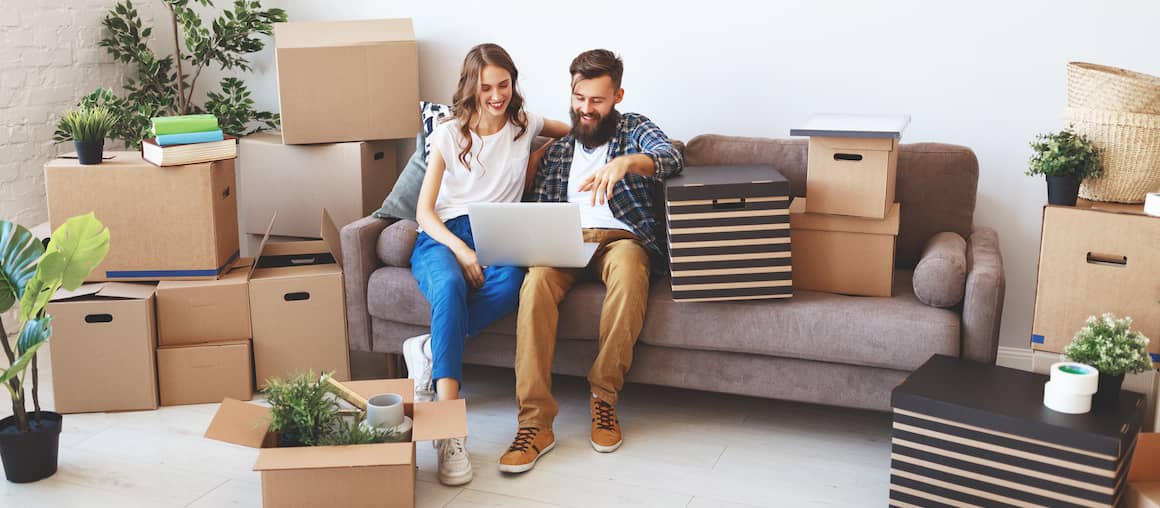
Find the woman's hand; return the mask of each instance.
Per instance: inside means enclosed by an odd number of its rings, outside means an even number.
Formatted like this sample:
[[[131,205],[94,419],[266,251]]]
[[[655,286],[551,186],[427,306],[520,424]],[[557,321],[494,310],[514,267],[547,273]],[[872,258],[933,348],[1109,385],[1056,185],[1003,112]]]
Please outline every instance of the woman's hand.
[[[463,272],[464,276],[467,281],[473,288],[478,289],[482,287],[484,283],[484,276],[475,251],[465,246],[453,252]]]

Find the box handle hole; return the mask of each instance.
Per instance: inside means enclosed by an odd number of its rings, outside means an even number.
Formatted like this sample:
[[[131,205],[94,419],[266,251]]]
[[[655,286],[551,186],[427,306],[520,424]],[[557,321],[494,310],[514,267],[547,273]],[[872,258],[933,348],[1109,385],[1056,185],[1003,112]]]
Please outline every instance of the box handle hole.
[[[1086,256],[1086,261],[1091,264],[1105,265],[1109,266],[1124,267],[1127,263],[1127,257],[1123,256],[1100,253],[1088,252]]]
[[[113,320],[113,316],[110,314],[90,314],[86,315],[84,319],[86,323],[108,323]]]
[[[712,207],[716,210],[743,209],[746,205],[745,198],[741,198],[734,200],[714,199]]]
[[[385,156],[384,152],[379,151],[381,152],[375,152],[373,156],[373,160],[380,160],[384,158]]]
[[[294,265],[306,265],[315,264],[317,260],[316,256],[300,256],[298,257],[294,257],[290,259],[290,263]]]
[[[227,187],[223,190],[222,195],[223,200],[227,198],[231,195],[231,191],[230,187]]]
[[[842,153],[835,153],[833,157],[835,161],[861,161],[864,157],[860,154]]]
[[[290,293],[286,293],[284,296],[284,301],[302,301],[309,300],[310,296],[309,292],[294,292]]]

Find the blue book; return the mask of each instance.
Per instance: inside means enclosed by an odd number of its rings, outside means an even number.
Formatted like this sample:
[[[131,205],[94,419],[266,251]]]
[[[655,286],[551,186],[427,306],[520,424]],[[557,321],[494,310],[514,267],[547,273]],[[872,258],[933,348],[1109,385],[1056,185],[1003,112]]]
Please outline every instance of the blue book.
[[[220,130],[162,135],[156,136],[156,144],[159,146],[167,146],[185,144],[203,143],[208,142],[221,141],[224,139],[223,132]]]

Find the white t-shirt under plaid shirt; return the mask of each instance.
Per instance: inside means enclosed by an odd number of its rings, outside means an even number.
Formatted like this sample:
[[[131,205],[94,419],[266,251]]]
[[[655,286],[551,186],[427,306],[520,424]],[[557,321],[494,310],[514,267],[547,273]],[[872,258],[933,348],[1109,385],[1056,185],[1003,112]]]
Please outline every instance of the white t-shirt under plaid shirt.
[[[527,129],[519,139],[515,139],[520,129],[509,120],[500,130],[493,134],[482,137],[470,130],[472,145],[467,158],[469,166],[460,161],[459,154],[466,145],[466,139],[461,132],[459,120],[452,119],[437,126],[431,135],[431,146],[442,154],[446,167],[434,208],[442,222],[467,214],[467,205],[471,203],[492,202],[519,202],[524,191],[526,172],[532,141],[543,129],[544,117],[526,111]]]

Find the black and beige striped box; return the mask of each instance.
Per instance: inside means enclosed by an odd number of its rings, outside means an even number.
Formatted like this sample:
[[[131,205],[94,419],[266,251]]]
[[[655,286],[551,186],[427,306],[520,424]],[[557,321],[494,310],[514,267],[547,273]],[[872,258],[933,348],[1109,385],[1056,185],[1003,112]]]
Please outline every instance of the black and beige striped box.
[[[787,298],[792,297],[792,278],[788,207],[790,202],[788,181],[772,167],[761,165],[697,166],[684,168],[683,174],[665,181],[673,297],[677,301],[703,301]]]
[[[890,501],[891,506],[1062,506],[1095,507],[1117,506],[1124,491],[1127,472],[1144,413],[1143,396],[1134,392],[1122,392],[1118,407],[1093,409],[1091,413],[1079,415],[1060,414],[1042,406],[1043,388],[1048,376],[935,354],[892,392],[893,417]]]

